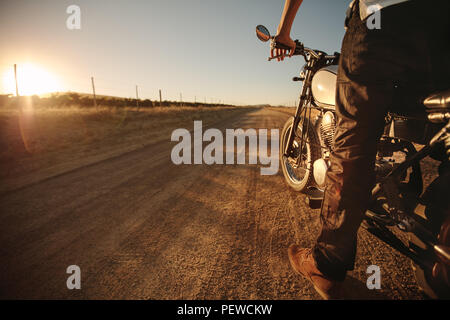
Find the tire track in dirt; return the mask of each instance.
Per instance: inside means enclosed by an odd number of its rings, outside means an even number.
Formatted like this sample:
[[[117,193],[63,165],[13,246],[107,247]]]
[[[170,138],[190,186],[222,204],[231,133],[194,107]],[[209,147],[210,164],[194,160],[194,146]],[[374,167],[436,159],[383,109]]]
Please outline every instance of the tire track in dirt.
[[[274,264],[273,251],[274,247],[273,242],[275,233],[277,233],[281,228],[281,222],[279,218],[279,215],[282,210],[281,208],[275,208],[275,213],[270,221],[268,228],[269,232],[268,240],[269,244],[268,245],[269,249],[268,259],[267,263],[269,267],[270,273],[273,276],[275,276],[277,272],[275,271]],[[278,121],[274,121],[274,119],[266,117],[264,120],[264,128],[278,129],[280,133],[282,129],[280,125],[283,122]],[[276,286],[272,286],[272,296],[277,298],[278,292]],[[268,145],[271,145],[271,139],[268,139]]]
[[[253,253],[252,262],[255,267],[253,270],[253,279],[257,279],[257,273],[258,271],[256,267],[260,265],[260,256],[261,252],[259,251],[258,244],[258,239],[260,219],[260,214],[259,210],[255,210],[256,195],[257,173],[256,169],[253,168],[249,170],[249,176],[247,182],[246,193],[245,199],[246,201],[244,214],[249,217],[253,216],[252,227],[252,248]],[[256,284],[254,291],[258,293],[258,288]]]

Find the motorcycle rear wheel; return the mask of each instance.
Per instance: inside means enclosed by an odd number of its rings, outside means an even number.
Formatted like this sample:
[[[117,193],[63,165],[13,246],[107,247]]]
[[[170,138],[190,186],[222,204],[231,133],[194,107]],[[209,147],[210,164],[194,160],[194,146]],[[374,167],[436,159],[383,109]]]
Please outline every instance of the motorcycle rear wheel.
[[[447,196],[450,180],[450,172],[443,174],[433,182],[434,186],[438,186],[427,200],[427,206],[425,216],[423,218],[427,220],[429,226],[438,237],[440,243],[446,246],[450,246],[450,219],[449,204]],[[450,271],[450,267],[446,266],[440,263],[436,267],[437,259],[433,263],[435,268],[439,267],[441,275],[437,277],[433,276],[433,268],[425,268],[413,262],[412,265],[417,283],[420,289],[429,297],[435,299],[450,299],[450,283],[449,279]],[[410,234],[410,241],[422,249],[426,249],[426,245],[414,234]],[[442,279],[443,273],[446,280]]]
[[[285,124],[280,139],[280,160],[283,173],[286,183],[294,190],[299,192],[306,191],[307,188],[314,185],[313,168],[313,163],[321,157],[321,152],[320,143],[312,124],[308,119],[307,127],[307,131],[304,135],[304,143],[302,155],[300,155],[300,149],[302,130],[302,120],[299,125],[294,142],[296,155],[296,160],[301,156],[300,163],[297,167],[292,165],[284,155],[284,151],[289,139],[290,131],[292,130],[294,118],[290,117]]]

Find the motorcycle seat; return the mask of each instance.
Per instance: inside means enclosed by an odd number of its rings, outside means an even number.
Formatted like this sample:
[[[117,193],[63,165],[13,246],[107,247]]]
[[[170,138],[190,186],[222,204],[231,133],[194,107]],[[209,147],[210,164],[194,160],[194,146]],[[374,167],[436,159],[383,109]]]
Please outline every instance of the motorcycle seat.
[[[425,99],[423,103],[425,105],[427,113],[434,113],[449,112],[450,110],[450,89],[443,91],[431,95]]]

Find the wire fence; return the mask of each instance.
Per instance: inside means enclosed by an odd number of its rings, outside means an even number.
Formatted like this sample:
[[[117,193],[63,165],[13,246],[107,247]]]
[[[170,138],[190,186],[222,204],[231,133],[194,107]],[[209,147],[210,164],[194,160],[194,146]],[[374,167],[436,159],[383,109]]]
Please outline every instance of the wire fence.
[[[128,82],[117,80],[109,80],[104,77],[95,77],[97,76],[86,77],[71,75],[70,79],[65,81],[68,88],[76,88],[76,90],[61,90],[61,92],[42,93],[33,95],[28,92],[22,95],[32,96],[33,102],[37,104],[48,104],[65,105],[76,104],[87,107],[112,106],[116,107],[133,106],[140,108],[160,106],[233,106],[223,100],[204,96],[190,95],[192,97],[183,102],[183,97],[187,97],[181,92],[179,94],[179,99],[165,99],[163,89],[152,89],[136,84],[132,85]],[[0,73],[2,75],[2,90],[0,90],[0,105],[9,102],[14,103],[15,89],[21,96],[21,80],[20,65],[16,65],[18,70],[17,76],[14,71],[15,65],[0,63]],[[42,81],[37,74],[31,81]],[[130,92],[130,94],[122,94],[126,92]],[[27,81],[29,86],[29,75]],[[14,90],[11,86],[16,86]]]

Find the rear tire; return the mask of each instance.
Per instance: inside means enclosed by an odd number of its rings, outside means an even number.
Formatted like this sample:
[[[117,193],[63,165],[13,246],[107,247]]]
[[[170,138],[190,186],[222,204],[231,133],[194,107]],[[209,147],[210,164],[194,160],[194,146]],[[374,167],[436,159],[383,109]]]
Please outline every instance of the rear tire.
[[[445,281],[440,280],[433,277],[433,269],[427,268],[423,268],[417,264],[412,261],[412,268],[414,272],[415,278],[419,287],[427,297],[434,299],[450,299],[450,288],[448,282],[446,285]],[[419,239],[414,235],[410,235],[410,241],[419,247],[425,249],[426,247],[420,239]],[[440,264],[440,268],[447,268],[447,278],[449,271],[448,266]],[[446,224],[450,223],[448,220]]]
[[[435,180],[430,186],[425,194],[427,207],[424,218],[427,220],[429,226],[435,235],[439,235],[439,243],[450,247],[450,238],[449,234],[450,222],[450,204],[448,198],[448,191],[450,187],[450,172],[448,171]],[[447,274],[446,281],[442,279],[433,277],[433,268],[423,268],[412,261],[412,266],[414,271],[416,280],[421,290],[429,297],[435,299],[450,299],[450,285],[448,277],[450,270],[448,266],[439,265],[439,268]],[[426,245],[417,237],[413,234],[410,234],[410,241],[417,246],[426,250]],[[432,192],[427,194],[431,187]],[[433,264],[439,261],[432,261]]]
[[[292,130],[294,118],[292,117],[287,120],[284,126],[280,139],[280,160],[283,173],[286,182],[293,190],[301,192],[306,191],[307,187],[314,185],[313,168],[313,164],[317,159],[321,158],[321,152],[320,143],[312,123],[308,120],[307,128],[308,127],[307,133],[304,136],[305,140],[303,150],[302,160],[297,168],[294,166],[285,158],[284,153],[285,148],[288,142],[290,131]],[[302,127],[302,121],[297,130],[297,135],[295,138],[294,143],[299,148],[295,149],[300,153],[300,148]],[[302,155],[299,154],[298,153],[296,159]]]

